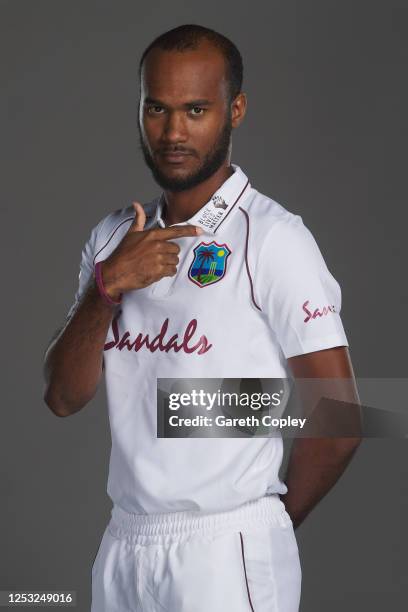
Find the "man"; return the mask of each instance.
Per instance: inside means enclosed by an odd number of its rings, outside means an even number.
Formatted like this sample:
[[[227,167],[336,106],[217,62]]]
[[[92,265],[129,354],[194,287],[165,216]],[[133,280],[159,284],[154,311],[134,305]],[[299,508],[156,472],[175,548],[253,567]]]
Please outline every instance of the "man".
[[[294,530],[339,478],[358,445],[359,438],[295,440],[285,483],[279,477],[283,446],[281,438],[157,439],[156,406],[156,378],[244,377],[354,378],[340,315],[341,289],[330,273],[313,238],[300,218],[254,189],[242,169],[231,163],[231,133],[244,119],[247,98],[242,91],[242,59],[236,47],[222,35],[200,26],[185,25],[163,34],[146,49],[140,63],[139,135],[145,160],[164,193],[144,207],[137,203],[107,215],[93,230],[82,254],[79,290],[64,327],[47,351],[45,367],[46,386],[45,401],[57,416],[69,416],[90,402],[105,371],[112,444],[108,491],[113,502],[112,517],[106,529],[92,569],[92,611],[167,610],[182,612],[266,611],[293,612],[299,608],[301,572]]]

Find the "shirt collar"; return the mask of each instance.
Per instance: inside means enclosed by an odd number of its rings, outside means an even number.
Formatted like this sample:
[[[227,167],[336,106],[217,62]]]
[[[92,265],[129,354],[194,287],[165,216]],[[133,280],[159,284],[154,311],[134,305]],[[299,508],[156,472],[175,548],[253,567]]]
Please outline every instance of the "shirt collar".
[[[242,201],[244,195],[247,194],[251,186],[247,177],[240,167],[231,163],[234,172],[220,187],[212,196],[209,201],[188,220],[174,225],[192,224],[200,227],[207,233],[215,234],[227,219],[232,217],[233,213],[238,209],[238,203]],[[162,216],[165,202],[163,193],[159,199],[155,214],[154,222],[164,229],[165,226]]]

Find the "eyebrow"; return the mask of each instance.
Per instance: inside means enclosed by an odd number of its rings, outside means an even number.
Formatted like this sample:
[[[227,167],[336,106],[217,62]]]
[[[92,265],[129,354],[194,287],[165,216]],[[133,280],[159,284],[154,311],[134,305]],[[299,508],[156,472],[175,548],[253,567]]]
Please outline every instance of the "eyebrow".
[[[188,102],[184,103],[182,106],[186,108],[190,108],[196,106],[209,106],[213,104],[214,103],[207,99],[198,99]],[[160,106],[167,107],[167,105],[163,102],[159,100],[150,97],[146,97],[144,101],[144,104],[152,104]]]

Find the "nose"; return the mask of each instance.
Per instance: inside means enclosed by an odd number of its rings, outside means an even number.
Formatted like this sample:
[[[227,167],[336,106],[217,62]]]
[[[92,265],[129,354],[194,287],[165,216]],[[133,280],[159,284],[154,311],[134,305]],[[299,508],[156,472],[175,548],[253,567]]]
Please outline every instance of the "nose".
[[[187,132],[185,120],[182,113],[174,111],[169,112],[165,122],[162,137],[163,142],[169,143],[173,144],[181,142],[186,142],[187,138]]]

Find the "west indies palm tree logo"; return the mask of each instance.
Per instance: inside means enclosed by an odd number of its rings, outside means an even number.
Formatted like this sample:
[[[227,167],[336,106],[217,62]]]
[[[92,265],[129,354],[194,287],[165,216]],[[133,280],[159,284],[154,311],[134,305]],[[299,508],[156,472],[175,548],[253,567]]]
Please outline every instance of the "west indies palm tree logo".
[[[189,279],[201,288],[219,281],[224,277],[226,270],[226,265],[228,257],[231,253],[231,251],[226,244],[219,244],[214,241],[209,243],[201,242],[198,246],[194,248],[194,257],[188,273]]]

